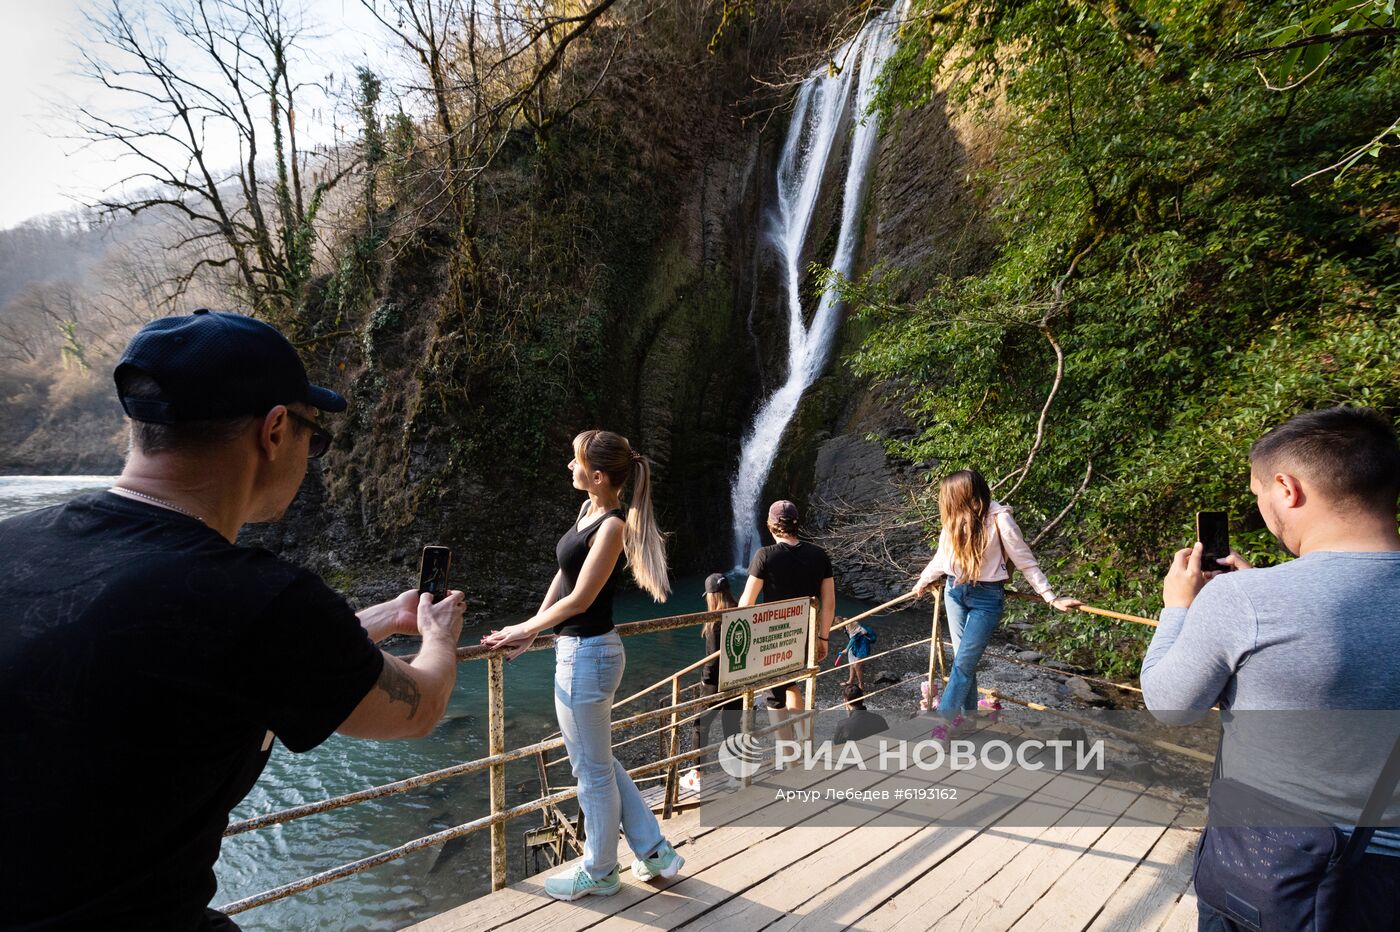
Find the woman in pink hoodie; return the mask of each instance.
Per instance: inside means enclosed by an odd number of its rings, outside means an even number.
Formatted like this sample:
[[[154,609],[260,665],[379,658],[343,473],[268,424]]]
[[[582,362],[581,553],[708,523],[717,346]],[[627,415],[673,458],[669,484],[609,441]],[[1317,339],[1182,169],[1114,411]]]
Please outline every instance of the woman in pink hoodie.
[[[943,739],[978,708],[975,670],[981,656],[1004,611],[1004,586],[1013,565],[1046,602],[1063,612],[1082,604],[1070,597],[1056,597],[1011,514],[1011,508],[993,500],[985,478],[975,470],[967,469],[952,473],[940,482],[939,505],[942,528],[934,557],[917,580],[913,593],[922,596],[944,575],[950,577],[944,595],[954,652],[951,674],[938,706],[938,714],[947,722],[934,729],[933,738]]]

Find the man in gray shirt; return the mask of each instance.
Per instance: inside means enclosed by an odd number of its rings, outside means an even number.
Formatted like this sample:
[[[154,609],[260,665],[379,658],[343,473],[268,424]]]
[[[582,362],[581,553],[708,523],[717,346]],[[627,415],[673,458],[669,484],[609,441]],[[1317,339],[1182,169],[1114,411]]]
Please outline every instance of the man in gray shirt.
[[[1366,736],[1363,715],[1338,716],[1335,710],[1400,710],[1400,540],[1395,513],[1400,487],[1400,448],[1388,419],[1373,411],[1342,406],[1298,415],[1261,437],[1250,450],[1251,486],[1266,526],[1297,559],[1269,568],[1253,569],[1234,552],[1221,561],[1236,572],[1202,573],[1202,544],[1177,552],[1164,583],[1164,611],[1142,667],[1141,682],[1147,706],[1163,720],[1178,723],[1198,719],[1218,703],[1226,729],[1219,772],[1316,811],[1346,829],[1375,783],[1395,738],[1395,717],[1372,713],[1376,728]],[[1379,828],[1349,880],[1341,909],[1342,928],[1400,928],[1400,830]],[[1200,929],[1235,929],[1228,918],[1201,902]],[[1314,728],[1305,712],[1276,716],[1235,714],[1246,710],[1318,710]],[[1279,740],[1284,729],[1314,733]],[[1393,806],[1384,822],[1397,825]]]

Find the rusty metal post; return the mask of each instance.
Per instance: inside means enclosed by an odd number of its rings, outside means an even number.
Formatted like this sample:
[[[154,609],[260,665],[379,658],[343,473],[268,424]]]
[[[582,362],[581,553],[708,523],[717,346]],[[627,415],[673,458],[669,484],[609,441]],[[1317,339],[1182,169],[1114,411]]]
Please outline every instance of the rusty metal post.
[[[678,763],[673,763],[666,769],[665,788],[662,818],[669,819],[678,799],[679,786]],[[673,757],[679,754],[679,714],[673,711],[670,717],[669,738],[669,753],[665,756]],[[680,703],[680,689],[679,676],[672,676],[671,702],[673,709]]]
[[[504,659],[499,653],[487,659],[488,683],[489,753],[494,756],[505,752],[504,724]],[[492,891],[502,890],[507,884],[506,824],[503,820],[490,826]],[[490,811],[494,817],[505,811],[505,763],[498,763],[490,766]]]
[[[819,600],[813,599],[809,604],[809,624],[807,650],[808,670],[806,676],[804,711],[816,709],[816,677],[821,668],[817,658],[817,646],[819,642]],[[808,717],[796,725],[794,736],[799,741],[806,752],[810,752],[811,740],[815,723],[813,718]]]

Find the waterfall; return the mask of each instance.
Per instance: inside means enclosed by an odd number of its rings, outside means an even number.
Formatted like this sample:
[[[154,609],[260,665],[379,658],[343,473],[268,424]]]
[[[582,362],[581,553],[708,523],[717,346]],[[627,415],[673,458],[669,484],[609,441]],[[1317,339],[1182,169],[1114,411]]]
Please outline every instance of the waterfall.
[[[837,52],[834,60],[845,65],[837,75],[822,64],[800,87],[777,169],[776,196],[766,233],[781,261],[788,306],[788,363],[786,381],[762,403],[742,444],[739,465],[732,488],[734,556],[738,570],[746,568],[761,539],[756,519],[761,493],[779,449],[781,438],[803,395],[825,367],[840,321],[839,299],[832,289],[823,291],[808,326],[800,299],[804,249],[829,159],[838,156],[854,121],[845,179],[838,242],[829,267],[847,279],[853,271],[861,209],[878,131],[876,117],[868,112],[880,70],[894,47],[895,12],[886,12],[873,19]]]

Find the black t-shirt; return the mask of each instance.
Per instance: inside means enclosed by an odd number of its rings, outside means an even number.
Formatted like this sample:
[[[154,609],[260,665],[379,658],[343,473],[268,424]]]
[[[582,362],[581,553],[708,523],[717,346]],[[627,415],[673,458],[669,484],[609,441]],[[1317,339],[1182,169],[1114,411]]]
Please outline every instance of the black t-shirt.
[[[846,720],[838,724],[834,738],[834,743],[841,743],[859,740],[884,731],[889,727],[885,719],[877,714],[866,710],[857,709],[850,712]]]
[[[772,545],[759,549],[751,562],[748,575],[764,581],[763,600],[769,602],[808,596],[819,599],[823,580],[833,577],[830,559],[823,549],[813,544],[801,541],[795,544],[788,544],[780,541]]]
[[[0,927],[7,929],[125,928],[185,930],[198,928],[216,888],[213,868],[230,811],[252,787],[270,754],[271,732],[296,753],[318,746],[338,727],[377,681],[384,660],[345,601],[314,575],[259,549],[232,545],[203,523],[163,508],[101,492],[0,522],[0,747]]]
[[[614,517],[625,521],[625,513],[620,509],[615,509],[599,517],[589,519],[581,528],[577,520],[561,538],[556,545],[557,562],[563,577],[563,586],[558,594],[560,600],[573,592],[592,545],[592,541],[603,524]],[[608,633],[614,629],[613,612],[614,595],[621,577],[621,555],[607,578],[589,606],[577,614],[554,626],[553,630],[556,635],[586,638]],[[587,506],[580,511],[580,522]]]

